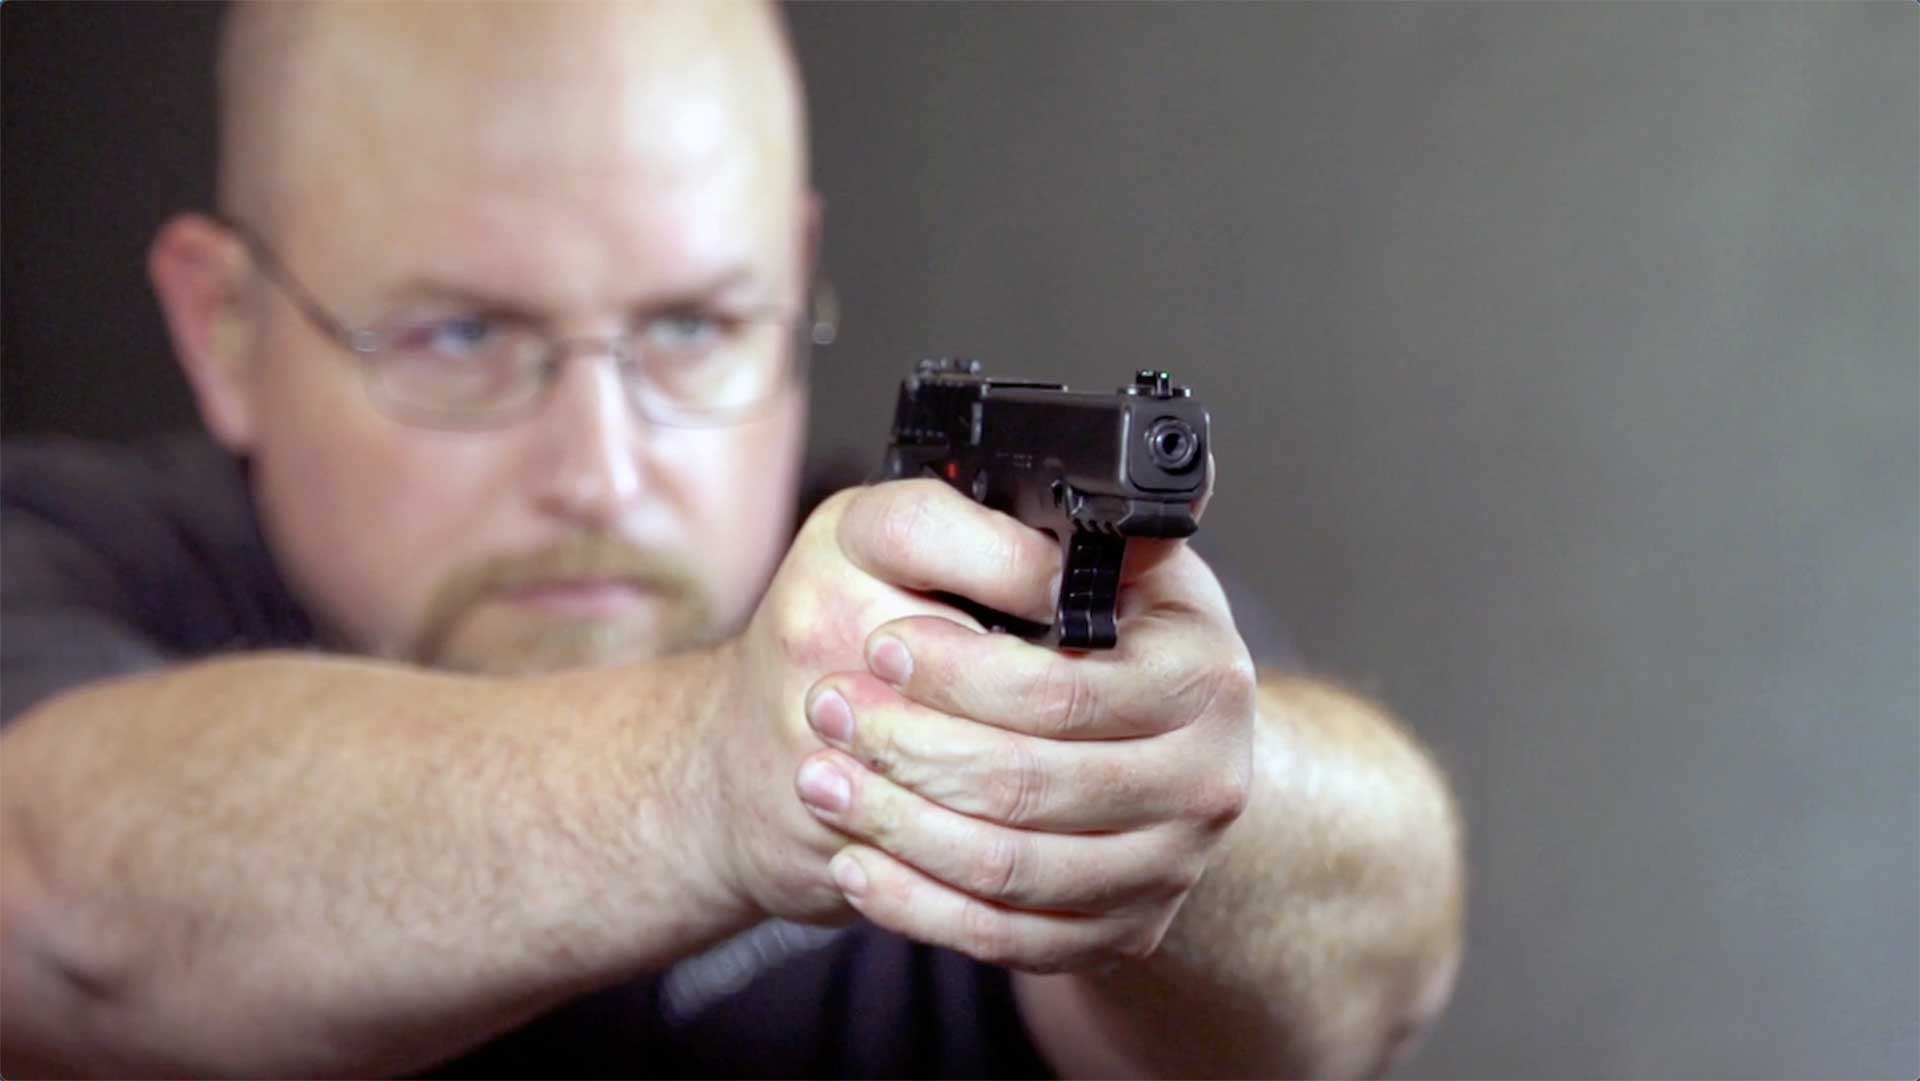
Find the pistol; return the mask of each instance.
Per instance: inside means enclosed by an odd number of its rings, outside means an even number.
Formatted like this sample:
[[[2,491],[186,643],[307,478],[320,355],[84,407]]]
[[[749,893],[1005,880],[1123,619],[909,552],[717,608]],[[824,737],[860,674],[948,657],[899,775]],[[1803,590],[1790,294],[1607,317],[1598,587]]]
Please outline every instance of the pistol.
[[[1209,440],[1209,414],[1188,387],[1175,385],[1168,371],[1138,370],[1132,382],[1111,393],[1073,391],[1061,383],[985,377],[980,362],[966,357],[924,358],[901,384],[882,479],[937,476],[977,501],[1054,536],[1062,546],[1065,566],[1051,626],[1015,617],[958,597],[940,598],[978,618],[984,626],[1067,650],[1103,650],[1117,644],[1116,606],[1124,552],[1129,537],[1184,538],[1197,532],[1196,503],[1205,494]]]

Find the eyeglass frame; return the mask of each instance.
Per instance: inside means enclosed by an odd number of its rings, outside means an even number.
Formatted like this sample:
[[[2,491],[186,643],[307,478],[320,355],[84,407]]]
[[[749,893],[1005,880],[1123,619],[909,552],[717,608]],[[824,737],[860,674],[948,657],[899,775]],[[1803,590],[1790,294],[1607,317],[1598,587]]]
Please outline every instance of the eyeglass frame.
[[[645,370],[630,334],[596,338],[567,338],[541,330],[545,348],[537,366],[541,381],[527,399],[497,413],[469,415],[435,414],[433,419],[392,402],[383,402],[374,385],[377,377],[372,368],[383,355],[393,355],[380,329],[354,326],[324,305],[255,229],[231,215],[212,214],[211,219],[239,238],[262,278],[277,286],[314,330],[358,359],[369,399],[384,415],[409,426],[452,431],[482,431],[505,427],[536,412],[551,391],[566,361],[584,349],[609,354],[622,368],[629,404],[649,422],[677,428],[719,428],[745,423],[776,402],[782,391],[806,386],[811,347],[831,345],[839,335],[839,301],[831,282],[824,274],[814,274],[805,310],[780,314],[793,335],[780,381],[766,396],[736,410],[705,410],[678,406],[675,414],[663,416],[649,410],[646,399],[634,393],[623,370],[630,366],[644,378]]]

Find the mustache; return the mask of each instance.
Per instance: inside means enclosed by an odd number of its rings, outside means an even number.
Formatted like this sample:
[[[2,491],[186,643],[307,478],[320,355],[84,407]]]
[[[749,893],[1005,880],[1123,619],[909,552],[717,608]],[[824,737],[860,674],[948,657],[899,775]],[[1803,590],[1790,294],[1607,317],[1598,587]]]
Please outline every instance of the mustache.
[[[534,585],[569,580],[607,580],[627,583],[660,596],[679,616],[681,623],[698,624],[710,609],[705,589],[688,559],[606,535],[583,535],[531,551],[488,557],[457,567],[435,591],[409,656],[429,664],[437,656],[454,627],[473,608],[499,594]]]

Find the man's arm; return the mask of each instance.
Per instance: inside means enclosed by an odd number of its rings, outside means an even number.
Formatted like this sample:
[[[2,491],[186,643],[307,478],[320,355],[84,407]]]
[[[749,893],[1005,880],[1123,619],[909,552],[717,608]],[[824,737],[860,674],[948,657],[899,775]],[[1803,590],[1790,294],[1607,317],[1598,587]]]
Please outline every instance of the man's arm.
[[[37,705],[0,736],[0,1071],[91,1073],[392,1074],[438,1062],[574,995],[674,960],[766,915],[820,923],[850,914],[827,863],[845,839],[810,815],[784,781],[819,744],[800,709],[806,690],[827,673],[859,666],[871,624],[947,611],[914,591],[875,579],[846,558],[842,520],[941,523],[883,491],[846,490],[809,515],[744,633],[709,650],[642,665],[524,679],[484,679],[297,653],[223,659],[85,687]],[[1012,608],[1005,547],[938,555],[952,587]],[[999,527],[1028,542],[1018,523],[1001,518]],[[1034,563],[1017,582],[1052,571]],[[1057,567],[1052,547],[1030,553]]]
[[[1415,743],[1376,706],[1330,686],[1298,678],[1268,677],[1260,685],[1254,739],[1254,769],[1247,810],[1231,829],[1152,958],[1104,969],[1049,976],[1015,975],[1023,1016],[1043,1053],[1064,1076],[1377,1076],[1387,1071],[1437,1018],[1453,984],[1461,952],[1464,882],[1461,825],[1444,780]]]
[[[699,803],[714,788],[691,744],[716,683],[709,653],[630,669],[510,681],[451,676],[364,662],[289,654],[213,661],[81,688],[40,704],[0,735],[0,975],[5,995],[6,1072],[375,1074],[419,1068],[473,1045],[576,992],[667,962],[751,920],[713,866],[718,818]]]

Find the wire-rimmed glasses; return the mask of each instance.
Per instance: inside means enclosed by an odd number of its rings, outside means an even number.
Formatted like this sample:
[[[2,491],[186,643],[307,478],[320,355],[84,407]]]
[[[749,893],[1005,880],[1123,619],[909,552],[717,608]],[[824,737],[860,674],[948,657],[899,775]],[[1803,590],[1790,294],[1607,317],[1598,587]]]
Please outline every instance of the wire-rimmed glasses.
[[[718,427],[750,419],[790,388],[804,383],[811,345],[830,345],[838,330],[838,300],[825,278],[816,278],[803,311],[772,305],[744,308],[676,307],[651,315],[640,325],[612,338],[564,339],[535,321],[518,314],[455,309],[398,314],[369,326],[355,327],[320,303],[254,230],[230,218],[222,222],[242,239],[261,274],[284,292],[312,327],[359,359],[371,399],[383,412],[404,423],[455,430],[492,428],[535,411],[570,356],[605,351],[617,361],[630,402],[649,422],[678,427]]]

